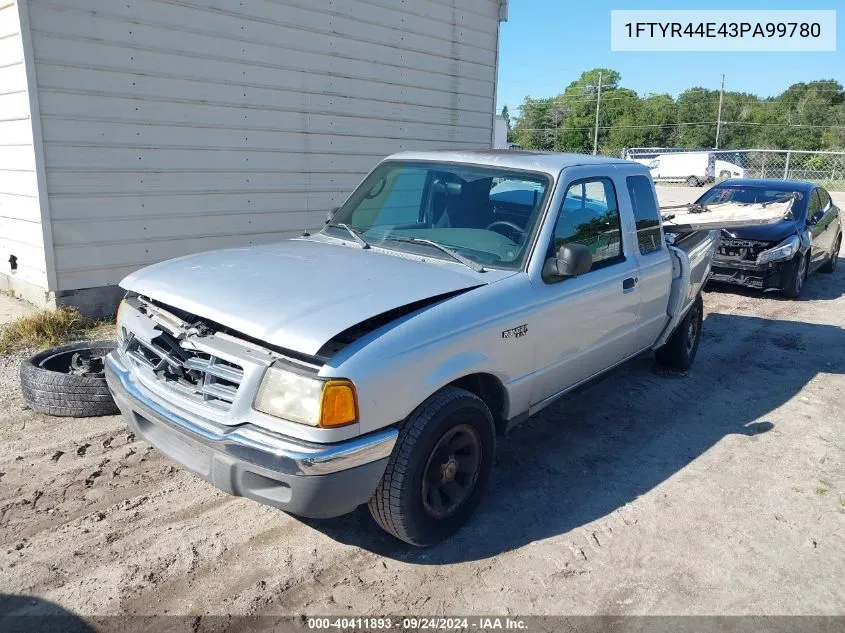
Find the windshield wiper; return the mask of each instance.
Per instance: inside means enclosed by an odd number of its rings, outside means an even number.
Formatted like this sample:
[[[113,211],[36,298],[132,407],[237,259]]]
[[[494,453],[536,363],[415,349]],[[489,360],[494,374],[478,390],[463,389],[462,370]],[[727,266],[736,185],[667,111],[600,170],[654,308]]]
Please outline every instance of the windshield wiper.
[[[460,263],[470,268],[476,272],[482,273],[487,271],[484,267],[476,262],[462,255],[454,250],[434,241],[426,239],[392,235],[385,238],[385,239],[394,241],[432,246],[438,249]]]
[[[356,243],[363,249],[369,249],[370,245],[356,230],[352,228],[348,225],[344,223],[331,223],[327,226],[335,228],[341,228],[347,231]]]

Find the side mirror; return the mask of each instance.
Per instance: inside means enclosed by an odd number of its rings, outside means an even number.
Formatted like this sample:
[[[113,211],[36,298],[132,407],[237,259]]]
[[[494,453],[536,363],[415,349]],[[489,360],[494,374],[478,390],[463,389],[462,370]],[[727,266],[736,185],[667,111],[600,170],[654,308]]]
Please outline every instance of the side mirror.
[[[577,243],[570,243],[561,246],[555,256],[546,260],[543,270],[543,278],[547,280],[559,280],[580,275],[589,271],[592,265],[592,256],[588,247]]]
[[[327,213],[327,217],[325,223],[327,224],[331,221],[338,211],[339,211],[340,207],[334,207]]]

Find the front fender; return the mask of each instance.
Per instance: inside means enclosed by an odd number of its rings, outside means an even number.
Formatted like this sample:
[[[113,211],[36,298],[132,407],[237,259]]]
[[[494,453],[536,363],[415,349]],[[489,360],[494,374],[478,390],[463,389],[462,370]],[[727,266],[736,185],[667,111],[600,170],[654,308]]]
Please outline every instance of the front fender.
[[[496,375],[495,371],[491,371],[493,364],[491,359],[485,354],[477,352],[463,352],[447,359],[427,373],[419,384],[418,403],[422,401],[445,386],[459,379],[472,374],[485,373],[494,375],[502,382],[502,378]]]

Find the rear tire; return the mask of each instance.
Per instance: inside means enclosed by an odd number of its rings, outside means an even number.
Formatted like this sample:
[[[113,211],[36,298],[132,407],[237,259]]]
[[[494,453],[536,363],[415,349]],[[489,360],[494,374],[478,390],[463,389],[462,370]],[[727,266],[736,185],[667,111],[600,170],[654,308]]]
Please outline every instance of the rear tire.
[[[819,268],[820,272],[828,274],[835,272],[837,266],[839,250],[840,250],[842,235],[840,234],[836,239],[831,255],[827,262]]]
[[[731,172],[727,171],[722,171],[721,173],[720,171],[719,177],[722,179],[729,179],[731,176]]]
[[[782,294],[789,298],[794,299],[799,297],[804,287],[808,274],[809,268],[810,250],[805,254],[798,254],[784,269],[786,272],[786,278],[781,288]]]
[[[695,358],[700,341],[703,318],[703,301],[700,293],[684,318],[669,338],[664,346],[656,350],[655,355],[658,362],[665,367],[679,371],[687,371],[692,364]]]
[[[686,179],[686,184],[690,187],[697,187],[701,184],[697,177],[693,176],[691,176]]]
[[[428,546],[449,537],[464,525],[479,503],[492,467],[495,451],[495,428],[491,411],[479,397],[463,389],[447,387],[423,402],[409,417],[403,425],[384,475],[368,505],[373,518],[386,531],[411,545]]]

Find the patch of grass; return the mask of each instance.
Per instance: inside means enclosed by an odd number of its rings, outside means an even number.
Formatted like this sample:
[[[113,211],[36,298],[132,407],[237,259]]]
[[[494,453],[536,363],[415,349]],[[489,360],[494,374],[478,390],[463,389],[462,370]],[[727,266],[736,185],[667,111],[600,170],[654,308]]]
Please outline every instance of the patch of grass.
[[[826,493],[829,489],[823,486],[818,486],[814,488],[814,493],[817,495],[822,495]]]
[[[114,325],[108,322],[94,320],[82,315],[75,309],[62,307],[63,308],[40,310],[32,314],[14,320],[0,331],[0,354],[17,350],[33,348],[42,349],[77,340],[100,338],[114,338]]]

